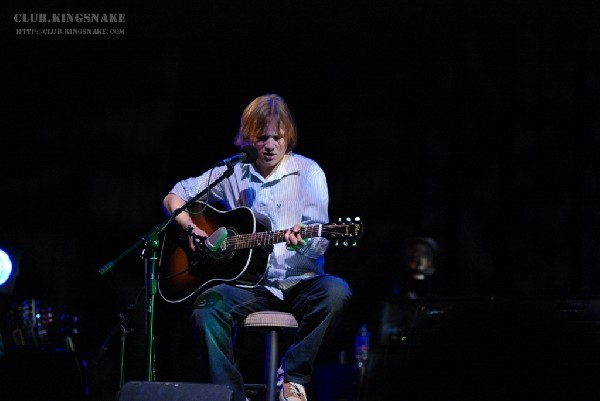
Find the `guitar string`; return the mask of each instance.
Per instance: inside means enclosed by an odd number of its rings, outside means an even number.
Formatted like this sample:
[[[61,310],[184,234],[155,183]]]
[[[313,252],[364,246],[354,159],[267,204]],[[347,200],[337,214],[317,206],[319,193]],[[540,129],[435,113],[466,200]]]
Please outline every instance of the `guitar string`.
[[[256,245],[265,245],[277,243],[284,241],[284,235],[287,230],[279,230],[281,231],[267,232],[263,232],[247,234],[241,234],[227,240],[228,247],[230,244],[236,249],[247,247],[251,247],[256,241]],[[302,229],[303,235],[313,237],[318,233],[319,225],[315,225],[313,226],[309,226]]]
[[[278,243],[284,241],[284,235],[287,230],[279,230],[281,231],[267,232],[263,232],[237,235],[227,239],[227,247],[231,246],[235,249],[245,248],[255,246],[265,245]],[[336,230],[328,230],[327,227],[331,227],[333,225],[314,225],[305,227],[301,230],[304,236],[308,236],[310,238],[317,236],[318,232],[320,227],[322,234],[341,234]],[[346,237],[343,233],[341,237]]]

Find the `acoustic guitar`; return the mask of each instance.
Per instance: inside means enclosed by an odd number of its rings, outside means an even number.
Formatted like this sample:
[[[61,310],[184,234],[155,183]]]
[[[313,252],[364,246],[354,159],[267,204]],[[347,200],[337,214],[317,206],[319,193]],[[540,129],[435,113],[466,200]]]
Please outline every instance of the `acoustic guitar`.
[[[205,202],[198,202],[188,209],[194,223],[209,235],[209,239],[220,233],[224,234],[213,247],[208,247],[203,240],[196,243],[196,249],[192,250],[189,245],[190,230],[183,230],[173,224],[166,229],[160,256],[158,272],[158,289],[161,296],[165,301],[173,303],[182,302],[198,292],[218,283],[229,282],[251,285],[256,284],[261,278],[266,269],[269,255],[272,251],[274,244],[285,242],[284,234],[287,230],[270,231],[270,223],[268,219],[246,207],[241,207],[228,211],[222,211]],[[303,238],[323,237],[333,241],[333,246],[355,247],[364,232],[364,224],[357,218],[353,219],[347,218],[345,222],[307,225],[300,230]]]

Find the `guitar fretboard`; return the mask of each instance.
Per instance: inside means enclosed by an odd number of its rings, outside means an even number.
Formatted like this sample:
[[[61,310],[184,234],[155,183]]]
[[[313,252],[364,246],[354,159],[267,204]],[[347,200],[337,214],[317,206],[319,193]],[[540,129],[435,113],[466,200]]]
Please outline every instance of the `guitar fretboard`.
[[[257,246],[270,245],[278,243],[285,242],[285,232],[288,230],[280,230],[276,231],[269,231],[247,234],[243,234],[237,235],[227,238],[227,247],[237,250],[242,249],[252,248]],[[311,238],[321,236],[322,225],[320,224],[303,227],[300,231],[303,238]]]

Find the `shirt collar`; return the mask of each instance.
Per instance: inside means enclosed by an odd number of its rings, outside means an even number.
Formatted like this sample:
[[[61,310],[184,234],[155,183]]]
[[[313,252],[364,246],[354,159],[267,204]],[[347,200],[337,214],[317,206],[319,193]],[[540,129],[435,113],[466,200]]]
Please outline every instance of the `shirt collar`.
[[[298,172],[298,166],[293,161],[292,153],[286,153],[272,174],[266,179],[259,173],[253,164],[247,165],[251,174],[258,178],[261,182],[267,182],[279,180],[285,176]]]

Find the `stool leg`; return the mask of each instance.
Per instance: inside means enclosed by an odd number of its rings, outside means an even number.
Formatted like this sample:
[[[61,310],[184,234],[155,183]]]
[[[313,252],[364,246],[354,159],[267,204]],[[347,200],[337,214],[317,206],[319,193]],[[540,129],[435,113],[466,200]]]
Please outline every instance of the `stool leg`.
[[[276,377],[276,373],[278,366],[278,334],[277,330],[272,330],[266,335],[268,336],[267,343],[268,353],[268,357],[266,371],[266,401],[276,401]]]

